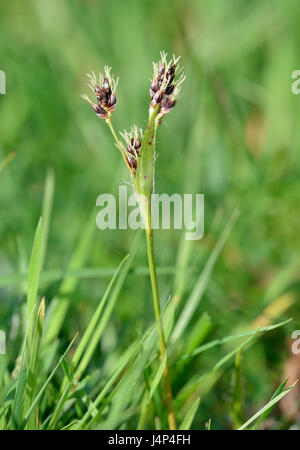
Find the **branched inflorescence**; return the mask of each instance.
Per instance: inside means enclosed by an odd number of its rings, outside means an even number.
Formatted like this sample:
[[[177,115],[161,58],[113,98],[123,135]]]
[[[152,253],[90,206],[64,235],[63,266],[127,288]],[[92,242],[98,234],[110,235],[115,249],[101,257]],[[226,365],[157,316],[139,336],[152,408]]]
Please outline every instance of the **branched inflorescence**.
[[[89,80],[89,85],[96,97],[95,103],[84,93],[81,97],[88,101],[98,117],[105,120],[109,126],[115,138],[117,148],[121,151],[124,160],[132,175],[136,175],[140,153],[142,145],[143,131],[135,126],[131,128],[130,132],[126,132],[120,133],[125,142],[125,145],[120,141],[114,131],[111,121],[111,114],[115,109],[117,104],[116,97],[116,89],[118,82],[111,74],[111,68],[105,65],[104,70],[104,75],[100,73],[98,81],[94,72],[88,74]],[[167,114],[174,106],[180,90],[180,87],[185,78],[184,74],[178,63],[180,58],[175,58],[175,55],[168,63],[166,52],[161,52],[161,60],[157,63],[153,63],[154,72],[150,88],[150,107],[149,112],[150,116],[155,110],[156,118],[156,125],[160,124],[163,116]]]

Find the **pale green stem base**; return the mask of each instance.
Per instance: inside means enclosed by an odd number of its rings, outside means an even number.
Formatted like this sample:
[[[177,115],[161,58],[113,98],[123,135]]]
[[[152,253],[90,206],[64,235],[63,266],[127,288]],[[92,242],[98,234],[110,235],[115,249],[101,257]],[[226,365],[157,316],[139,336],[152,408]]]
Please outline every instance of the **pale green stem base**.
[[[153,295],[153,299],[155,315],[157,321],[161,358],[162,360],[165,355],[167,351],[163,328],[161,314],[159,299],[157,279],[155,263],[154,256],[153,239],[152,228],[146,230],[146,234],[147,250],[150,274]],[[166,399],[168,410],[168,418],[169,426],[170,430],[176,430],[176,423],[173,402],[171,383],[169,370],[167,361],[165,366],[164,375],[164,379],[166,395]]]

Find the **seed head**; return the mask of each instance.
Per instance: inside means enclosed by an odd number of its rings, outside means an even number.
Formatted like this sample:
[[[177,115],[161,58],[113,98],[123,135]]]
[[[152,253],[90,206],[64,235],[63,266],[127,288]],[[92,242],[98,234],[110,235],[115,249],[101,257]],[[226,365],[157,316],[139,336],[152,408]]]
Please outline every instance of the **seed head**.
[[[95,73],[87,74],[90,81],[88,85],[96,96],[97,103],[93,102],[86,94],[82,94],[81,97],[90,103],[97,116],[105,120],[109,119],[117,104],[116,97],[116,90],[119,79],[117,77],[116,81],[113,76],[110,74],[111,68],[105,65],[104,70],[104,75],[100,73],[99,76],[99,80],[97,80]]]
[[[134,125],[128,133],[125,129],[123,133],[120,133],[124,140],[126,145],[126,147],[123,146],[124,152],[125,150],[127,160],[134,174],[136,173],[138,163],[138,159],[141,147],[142,140],[143,136],[143,130],[138,128]]]
[[[160,122],[163,116],[169,112],[174,106],[179,93],[181,84],[185,79],[185,75],[180,67],[178,63],[181,57],[176,58],[173,54],[173,58],[167,63],[167,55],[165,52],[161,52],[161,58],[159,63],[153,63],[154,73],[150,88],[150,112],[159,105],[158,123]]]

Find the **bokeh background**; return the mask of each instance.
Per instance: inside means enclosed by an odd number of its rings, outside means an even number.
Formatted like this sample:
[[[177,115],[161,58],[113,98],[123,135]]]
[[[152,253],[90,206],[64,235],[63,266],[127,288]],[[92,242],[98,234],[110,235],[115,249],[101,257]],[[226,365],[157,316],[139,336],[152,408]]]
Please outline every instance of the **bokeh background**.
[[[129,182],[129,177],[104,122],[97,118],[79,95],[86,90],[86,71],[102,71],[104,65],[112,66],[114,74],[119,75],[118,106],[112,117],[117,130],[129,129],[133,124],[146,127],[152,61],[158,60],[160,50],[181,56],[187,77],[178,103],[160,128],[157,143],[156,192],[205,193],[205,237],[190,244],[186,275],[180,290],[183,305],[201,272],[217,239],[235,208],[240,210],[239,216],[209,278],[206,289],[193,318],[191,329],[204,311],[210,316],[211,326],[205,339],[224,336],[250,323],[293,317],[293,322],[262,337],[244,356],[245,407],[247,412],[256,411],[287,375],[293,382],[300,372],[298,357],[291,352],[291,332],[299,327],[299,258],[300,126],[300,97],[291,93],[292,71],[300,69],[299,50],[299,2],[291,0],[239,0],[206,2],[199,0],[50,0],[0,2],[0,67],[7,75],[7,95],[0,95],[0,162],[13,151],[14,157],[9,166],[0,173],[0,328],[11,334],[8,343],[12,367],[18,351],[18,319],[24,299],[25,279],[35,229],[42,209],[45,180],[56,178],[41,291],[49,304],[58,294],[79,241],[86,234],[84,262],[77,269],[96,269],[93,275],[87,270],[74,278],[67,294],[69,303],[59,331],[61,345],[70,340],[76,330],[84,329],[116,266],[129,250],[135,235],[134,231],[99,231],[95,224],[97,195],[106,192],[117,193],[119,185]],[[150,284],[146,272],[146,253],[142,239],[132,270],[126,282],[100,345],[93,359],[92,367],[105,367],[109,353],[120,352],[153,321]],[[222,376],[207,383],[197,417],[199,428],[211,417],[213,428],[230,428],[231,367]],[[162,304],[174,291],[175,262],[183,241],[181,231],[157,231],[156,235],[157,257]],[[276,410],[273,418],[281,427],[299,405],[299,394],[296,388]],[[201,372],[201,366],[210,365],[223,353],[221,348],[209,354],[188,370]]]

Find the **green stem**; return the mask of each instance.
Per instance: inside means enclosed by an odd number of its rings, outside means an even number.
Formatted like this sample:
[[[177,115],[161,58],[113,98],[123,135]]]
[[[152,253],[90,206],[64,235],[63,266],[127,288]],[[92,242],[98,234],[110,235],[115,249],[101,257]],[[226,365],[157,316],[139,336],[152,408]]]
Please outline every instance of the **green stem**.
[[[150,224],[146,229],[146,238],[148,259],[151,282],[155,315],[158,330],[161,360],[167,352],[166,344],[163,327],[159,298],[157,278],[155,261],[154,257],[153,236],[153,232],[151,226],[151,221],[148,217],[148,224]],[[173,404],[173,400],[170,376],[168,365],[168,361],[167,360],[164,372],[164,379],[166,395],[166,400],[168,411],[168,416],[169,428],[172,430],[176,430],[176,423],[174,409]],[[149,209],[148,212],[149,215]]]
[[[139,163],[140,167],[136,175],[132,173],[132,170],[128,163],[124,149],[115,131],[110,118],[106,120],[117,146],[120,151],[125,162],[132,176],[135,192],[138,194],[142,194],[141,199],[141,212],[145,222],[147,251],[153,298],[155,317],[157,322],[161,360],[167,354],[167,350],[161,315],[157,279],[154,255],[153,238],[153,234],[151,224],[151,195],[153,187],[154,169],[154,151],[156,128],[157,125],[156,120],[159,109],[157,106],[152,112],[149,118],[149,122],[144,135]],[[176,423],[174,411],[170,375],[167,360],[164,371],[164,380],[166,396],[166,400],[168,411],[168,419],[169,427],[172,431],[176,429]]]

